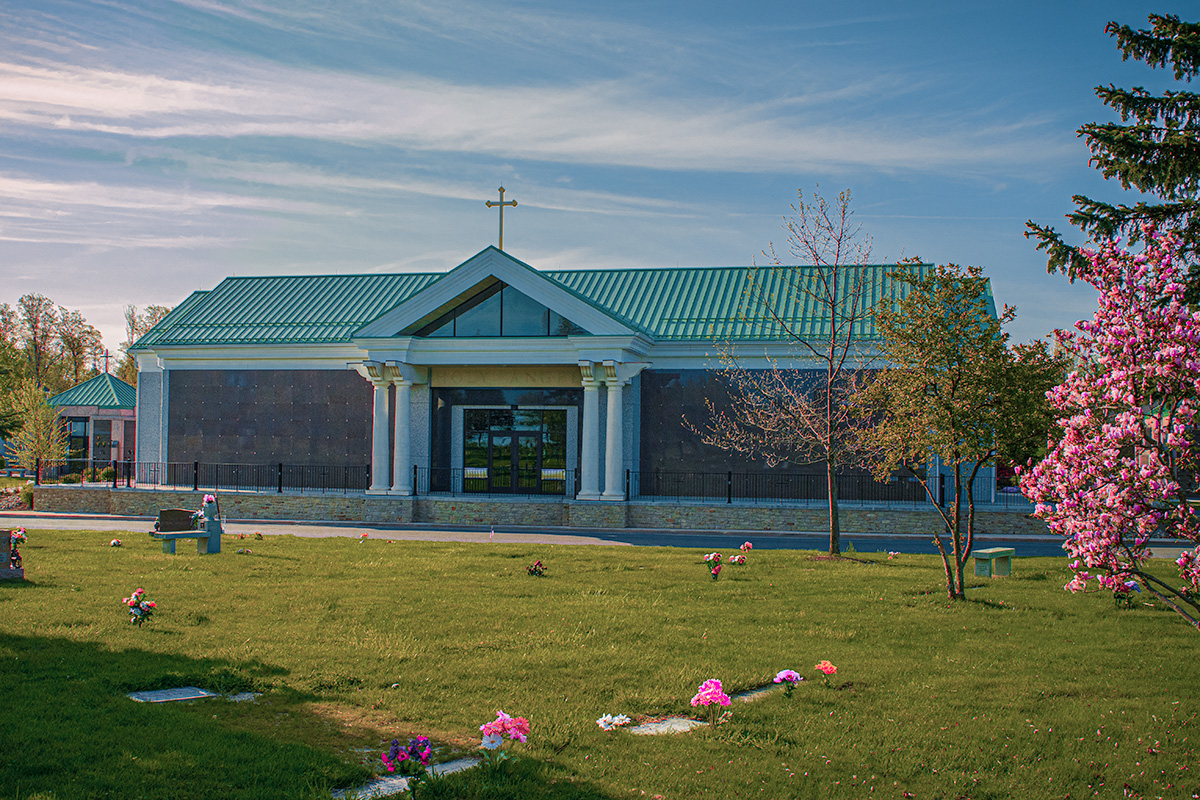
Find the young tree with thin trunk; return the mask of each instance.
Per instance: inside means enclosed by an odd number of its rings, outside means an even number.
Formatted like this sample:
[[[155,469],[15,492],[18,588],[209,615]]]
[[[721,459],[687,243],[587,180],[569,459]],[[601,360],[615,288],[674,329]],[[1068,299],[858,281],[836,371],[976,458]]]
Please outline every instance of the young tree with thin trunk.
[[[744,314],[791,343],[803,359],[818,366],[810,380],[791,368],[750,369],[741,365],[732,346],[726,343],[721,352],[721,374],[731,393],[732,409],[722,413],[708,400],[709,420],[697,430],[708,444],[765,460],[770,467],[785,461],[800,464],[823,463],[826,472],[830,555],[840,555],[840,528],[837,475],[840,468],[857,464],[852,411],[871,355],[858,338],[873,311],[865,292],[864,269],[870,258],[871,241],[852,220],[850,192],[843,190],[832,204],[816,193],[809,202],[799,192],[790,217],[785,218],[786,263],[772,244],[765,253],[770,263],[755,270]]]
[[[1014,318],[1015,310],[1007,307],[998,319],[991,311],[987,281],[977,267],[935,266],[921,277],[899,271],[892,276],[910,289],[895,307],[878,309],[876,320],[883,337],[883,352],[888,364],[862,393],[861,449],[871,452],[869,459],[878,481],[902,471],[918,480],[939,512],[949,537],[948,545],[940,532],[933,537],[944,564],[950,600],[965,599],[964,568],[973,544],[975,525],[974,485],[981,468],[1001,458],[1028,457],[1038,441],[1044,442],[1051,420],[1045,394],[1063,374],[1063,359],[1052,357],[1044,341],[1010,348],[1001,324]],[[952,496],[948,509],[939,503],[939,477],[923,469],[935,456],[952,470]],[[967,503],[965,526],[962,507],[964,495]]]
[[[31,378],[26,378],[9,394],[6,404],[19,415],[22,424],[9,441],[9,449],[14,461],[24,468],[35,469],[39,459],[44,462],[63,459],[66,455],[68,441],[66,429],[59,417],[59,411],[48,404],[46,392]]]

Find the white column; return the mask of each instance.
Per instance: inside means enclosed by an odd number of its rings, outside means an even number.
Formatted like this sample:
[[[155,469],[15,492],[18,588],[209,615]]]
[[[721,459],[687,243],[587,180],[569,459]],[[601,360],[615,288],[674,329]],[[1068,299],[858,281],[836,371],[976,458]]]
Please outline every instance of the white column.
[[[412,469],[410,453],[411,409],[410,397],[412,384],[402,379],[393,380],[393,384],[396,388],[396,413],[394,435],[393,472],[391,494],[400,495],[409,495],[413,494],[412,479]]]
[[[389,406],[388,399],[389,380],[371,380],[374,387],[371,470],[371,483],[368,493],[387,493],[389,489],[388,478],[388,431],[387,427]]]
[[[607,400],[606,450],[605,459],[605,487],[602,498],[606,500],[624,500],[623,425],[623,380],[611,377],[606,380]]]
[[[577,495],[577,499],[586,500],[600,499],[599,474],[599,431],[598,392],[599,382],[592,376],[590,363],[581,362],[581,370],[585,373],[582,382],[584,394],[582,421],[581,472],[580,490]]]

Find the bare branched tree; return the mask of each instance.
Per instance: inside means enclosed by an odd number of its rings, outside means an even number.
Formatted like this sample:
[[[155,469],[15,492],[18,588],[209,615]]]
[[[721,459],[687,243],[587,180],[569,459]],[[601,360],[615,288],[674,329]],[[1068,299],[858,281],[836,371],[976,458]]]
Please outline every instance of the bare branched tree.
[[[731,342],[723,345],[720,355],[721,373],[733,399],[732,410],[720,411],[708,400],[709,420],[697,430],[708,444],[765,460],[770,467],[785,462],[825,465],[829,516],[830,555],[841,554],[837,475],[840,468],[860,463],[854,430],[858,416],[852,413],[873,355],[870,343],[862,340],[874,310],[867,286],[871,241],[852,219],[850,192],[842,191],[831,204],[818,191],[807,202],[801,192],[783,226],[787,233],[785,258],[780,256],[772,243],[764,253],[769,263],[755,269],[744,311],[745,318],[758,324],[762,335],[791,342],[801,360],[816,366],[806,372],[771,361],[768,370],[743,367]]]

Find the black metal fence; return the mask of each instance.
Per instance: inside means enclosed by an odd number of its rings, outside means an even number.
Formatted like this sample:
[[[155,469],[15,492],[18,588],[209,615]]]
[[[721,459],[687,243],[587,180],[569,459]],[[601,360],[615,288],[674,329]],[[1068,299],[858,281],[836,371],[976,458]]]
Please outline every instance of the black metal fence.
[[[66,460],[39,462],[35,471],[37,482],[107,483],[115,487],[167,488],[214,491],[352,493],[366,492],[371,482],[370,465],[217,464],[198,462],[151,462]],[[827,477],[821,474],[751,473],[644,472],[625,470],[622,491],[624,498],[684,502],[816,505],[827,503]],[[537,496],[575,498],[580,485],[580,470],[548,469],[425,468],[413,466],[412,478],[415,495]],[[921,506],[931,501],[918,480],[901,478],[879,483],[866,475],[838,475],[837,490],[840,504]],[[974,489],[975,504],[1030,512],[1034,505],[1018,492],[995,489],[990,481],[978,481]],[[932,486],[936,501],[946,506],[953,502],[953,483],[949,476],[940,476]]]
[[[219,491],[286,492],[356,493],[365,491],[370,485],[370,467],[351,465],[230,464],[194,462],[106,462],[72,460],[39,462],[36,472],[38,482],[110,482],[115,487],[165,488]]]
[[[828,502],[828,478],[823,474],[749,473],[630,472],[627,477],[628,497],[657,498],[677,500],[741,502],[784,504],[802,502]],[[915,480],[896,480],[880,483],[865,475],[843,475],[836,478],[837,495],[841,503],[874,503],[915,505],[929,502],[924,489]]]
[[[757,504],[823,504],[828,502],[828,478],[822,474],[754,473],[627,472],[625,492],[626,498],[667,499],[675,501],[710,502],[723,500],[727,503],[746,502]],[[918,480],[911,478],[897,478],[881,483],[866,475],[837,475],[835,484],[840,505],[904,505],[915,506],[932,503],[929,495]],[[990,480],[977,480],[972,492],[976,504],[1032,511],[1033,505],[1019,493],[995,491]],[[936,502],[947,505],[954,501],[953,477],[936,475],[931,487]],[[967,491],[963,486],[962,503],[968,502]]]

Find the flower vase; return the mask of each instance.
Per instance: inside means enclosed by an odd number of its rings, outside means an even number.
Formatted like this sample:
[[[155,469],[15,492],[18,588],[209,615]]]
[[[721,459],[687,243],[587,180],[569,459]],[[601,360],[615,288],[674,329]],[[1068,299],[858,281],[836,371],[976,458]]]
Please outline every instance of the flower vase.
[[[201,508],[204,520],[204,529],[208,536],[208,554],[220,553],[221,548],[221,535],[223,531],[223,525],[218,515],[216,503],[208,503]]]

